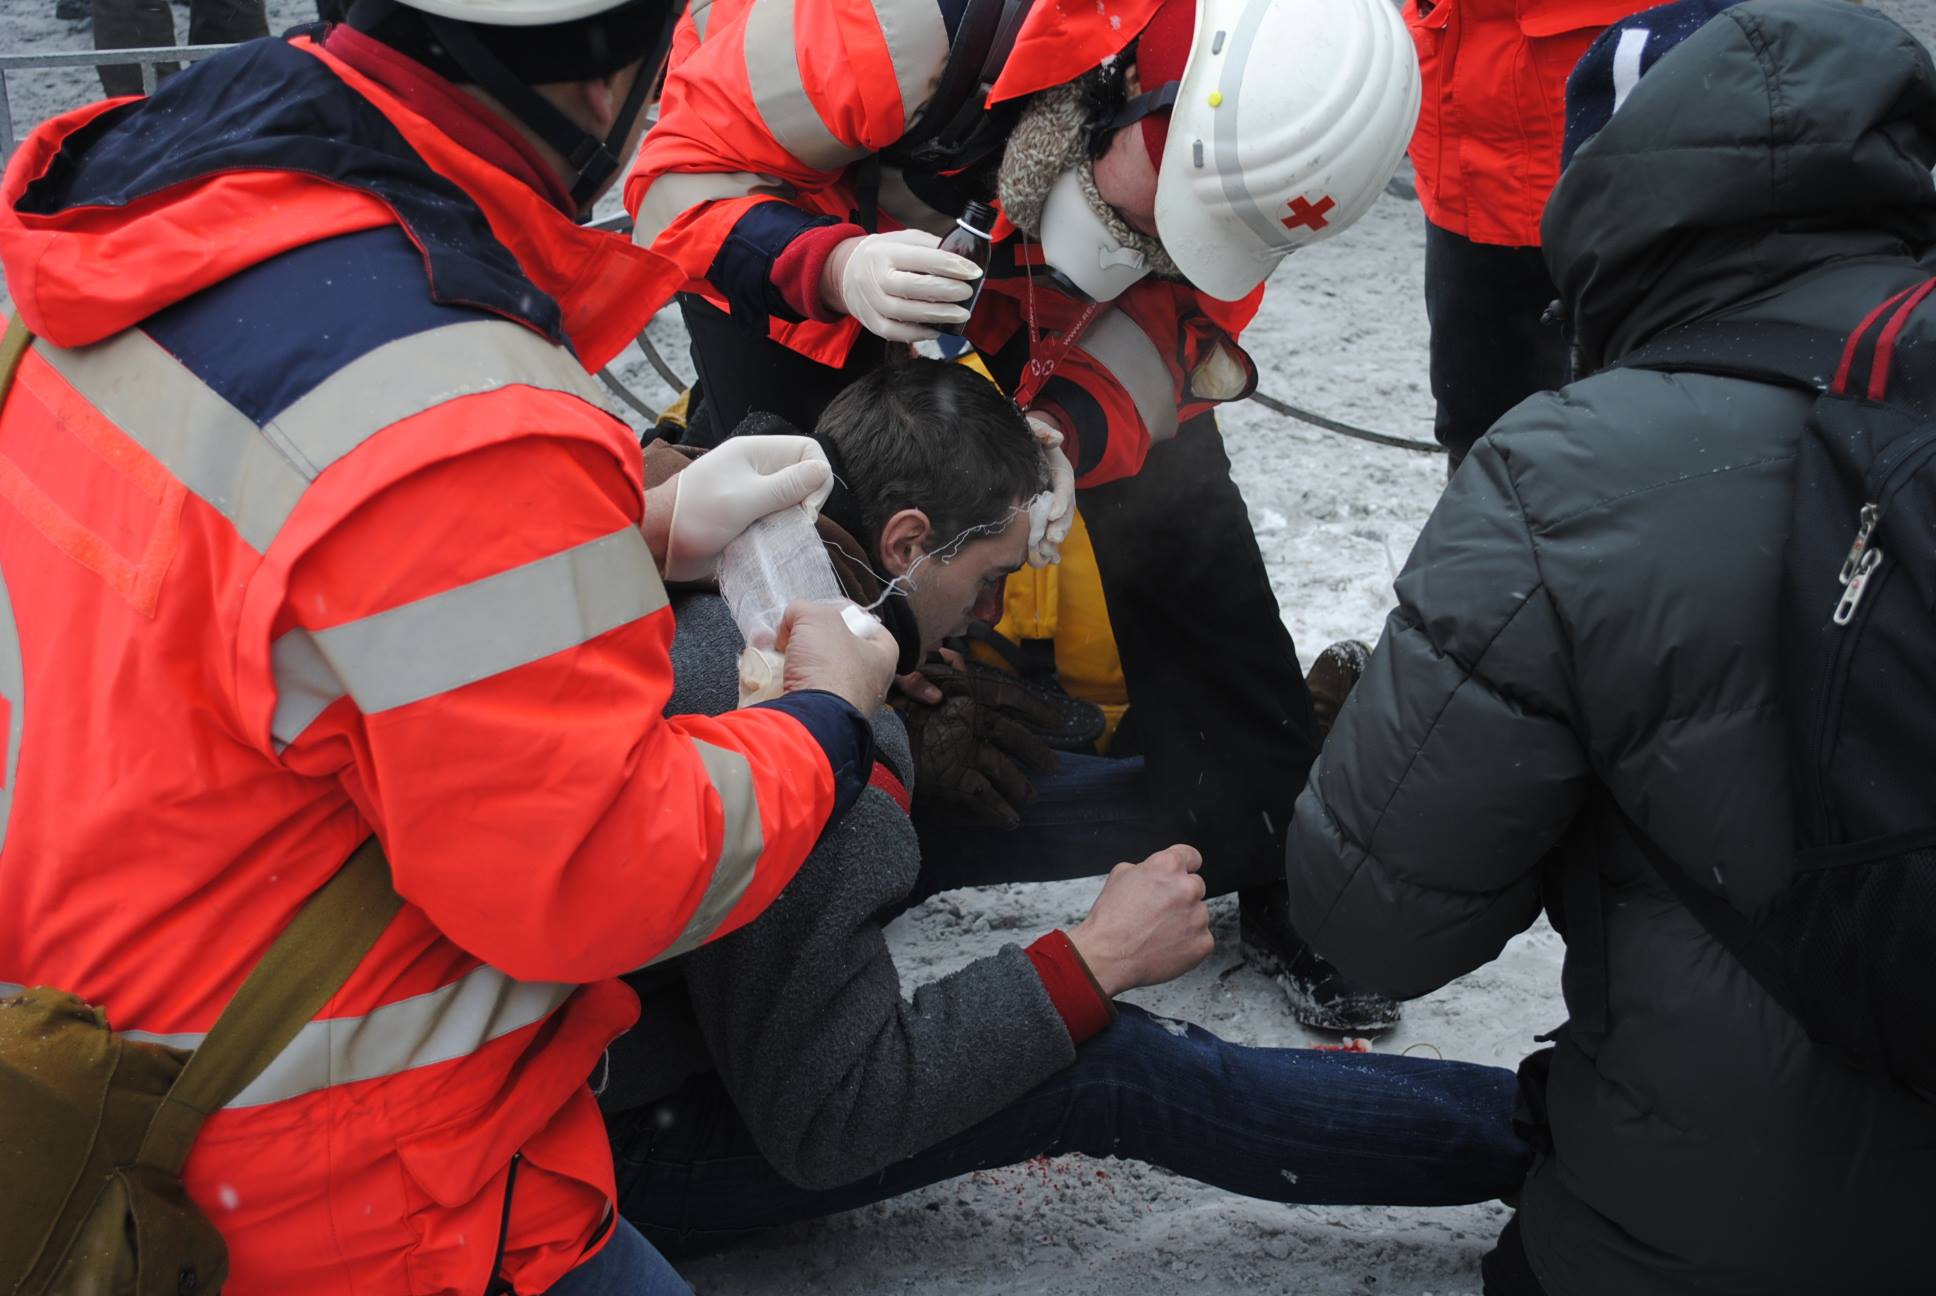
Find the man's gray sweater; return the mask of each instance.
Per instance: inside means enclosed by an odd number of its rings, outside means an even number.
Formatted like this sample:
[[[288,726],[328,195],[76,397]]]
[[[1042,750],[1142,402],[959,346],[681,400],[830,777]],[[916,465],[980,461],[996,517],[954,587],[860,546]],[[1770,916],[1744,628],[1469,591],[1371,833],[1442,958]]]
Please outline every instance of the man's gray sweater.
[[[857,1180],[987,1118],[1075,1059],[1071,1038],[1029,958],[1013,944],[905,996],[882,930],[886,914],[915,886],[920,860],[917,839],[905,813],[887,792],[872,786],[822,840],[778,900],[754,923],[633,980],[643,999],[640,1024],[614,1046],[603,1102],[618,1110],[666,1095],[690,1074],[716,1068],[763,1154],[782,1175],[805,1188],[831,1188]],[[674,691],[668,714],[719,714],[735,707],[740,637],[722,599],[708,593],[675,598]],[[907,783],[913,774],[907,739],[899,718],[884,708],[874,720],[877,754]]]

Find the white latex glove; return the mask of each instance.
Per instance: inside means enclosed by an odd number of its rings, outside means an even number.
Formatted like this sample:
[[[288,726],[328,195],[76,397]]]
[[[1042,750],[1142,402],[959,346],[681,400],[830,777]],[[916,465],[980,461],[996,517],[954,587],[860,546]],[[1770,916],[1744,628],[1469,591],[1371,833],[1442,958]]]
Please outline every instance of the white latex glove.
[[[936,323],[965,323],[970,313],[957,303],[969,300],[981,271],[971,260],[938,250],[939,238],[921,230],[907,230],[851,238],[838,245],[823,267],[820,290],[829,306],[858,320],[868,331],[889,341],[913,342],[937,337]]]
[[[1050,473],[1049,490],[1035,497],[1029,504],[1029,564],[1038,568],[1059,562],[1059,548],[1072,526],[1075,508],[1073,467],[1062,450],[1063,433],[1051,420],[1036,414],[1028,414],[1027,422],[1038,443],[1044,447]]]
[[[804,505],[814,517],[832,490],[832,471],[823,448],[810,437],[773,435],[731,437],[693,462],[671,480],[676,484],[666,543],[665,578],[678,581],[701,579],[711,574],[723,549],[752,523],[769,514],[794,505]]]

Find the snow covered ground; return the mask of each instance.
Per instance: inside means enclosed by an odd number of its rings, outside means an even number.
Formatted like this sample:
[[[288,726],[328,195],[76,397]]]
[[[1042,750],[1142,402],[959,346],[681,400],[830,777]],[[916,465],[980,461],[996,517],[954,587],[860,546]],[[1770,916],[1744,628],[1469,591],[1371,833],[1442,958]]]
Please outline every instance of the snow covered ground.
[[[740,1293],[1099,1293],[1116,1291],[1444,1296],[1479,1291],[1478,1262],[1507,1215],[1499,1204],[1454,1209],[1306,1208],[1251,1202],[1140,1165],[1072,1159],[984,1173],[820,1222],[794,1227],[681,1265],[688,1279],[706,1296]],[[1305,659],[1337,638],[1375,639],[1390,601],[1390,586],[1443,484],[1444,459],[1357,442],[1301,425],[1247,402],[1224,416],[1224,429],[1285,617]],[[1268,393],[1359,425],[1429,440],[1425,320],[1420,296],[1423,238],[1417,204],[1387,196],[1351,231],[1294,257],[1275,278],[1260,318],[1245,337]],[[1408,1008],[1406,1022],[1377,1045],[1382,1051],[1416,1049],[1510,1067],[1565,1015],[1557,992],[1561,942],[1544,923],[1512,942],[1498,961]],[[902,917],[889,932],[908,986],[1084,915],[1096,884],[1079,882],[946,893]],[[1201,967],[1170,985],[1129,996],[1159,1013],[1194,1020],[1235,1041],[1293,1047],[1318,1041],[1288,1020],[1279,990],[1238,960],[1233,901],[1214,902],[1219,948]],[[53,0],[0,0],[0,52],[87,49],[87,25],[56,20]],[[91,69],[10,75],[16,130],[94,96]],[[1936,0],[1889,0],[1876,6],[1936,42]],[[635,348],[618,372],[650,404],[670,395]],[[682,372],[690,371],[676,318],[654,324],[658,346]],[[303,0],[272,0],[272,30],[307,19]]]

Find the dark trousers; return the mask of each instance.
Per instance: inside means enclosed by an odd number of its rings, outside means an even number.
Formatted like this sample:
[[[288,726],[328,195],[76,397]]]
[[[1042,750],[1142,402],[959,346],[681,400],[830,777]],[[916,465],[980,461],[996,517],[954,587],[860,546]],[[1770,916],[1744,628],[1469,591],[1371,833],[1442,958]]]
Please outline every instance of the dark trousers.
[[[663,1250],[714,1246],[739,1234],[852,1209],[974,1171],[1069,1153],[1142,1161],[1232,1192],[1270,1201],[1316,1204],[1444,1205],[1487,1200],[1518,1189],[1529,1154],[1512,1127],[1515,1077],[1504,1069],[1423,1058],[1232,1045],[1203,1030],[1119,1003],[1116,1023],[1080,1048],[1072,1066],[981,1123],[851,1185],[819,1191],[784,1180],[758,1150],[716,1075],[698,1077],[669,1099],[608,1117],[615,1157],[620,1210]]]
[[[1425,301],[1430,327],[1430,385],[1436,405],[1435,434],[1449,452],[1453,469],[1498,418],[1529,395],[1561,386],[1569,379],[1567,345],[1562,328],[1541,323],[1541,316],[1557,295],[1539,247],[1507,247],[1476,243],[1426,221]]]
[[[1060,752],[1056,770],[1030,779],[1031,796],[1015,829],[998,828],[950,807],[917,802],[913,818],[920,844],[921,866],[916,886],[900,907],[910,907],[942,891],[1004,883],[1058,881],[1104,875],[1119,862],[1140,860],[1174,842],[1166,836],[1152,811],[1144,759],[1107,757]]]
[[[176,44],[174,20],[168,0],[93,0],[92,16],[94,47],[98,50],[172,46]],[[187,43],[196,45],[233,43],[268,36],[264,0],[191,0]],[[105,93],[109,97],[142,94],[140,67],[134,65],[100,65],[97,70]],[[158,74],[168,76],[178,70],[178,64],[160,64]]]
[[[1154,447],[1142,474],[1079,493],[1079,506],[1092,539],[1131,706],[1120,741],[1125,753],[1142,754],[1158,843],[1188,842],[1204,852],[1206,880],[1214,893],[1282,881],[1282,843],[1291,810],[1317,752],[1309,695],[1215,421],[1208,414],[1186,424],[1173,440]],[[768,410],[807,430],[841,388],[884,360],[885,345],[868,336],[841,370],[821,365],[734,325],[728,316],[695,297],[680,298],[703,394],[704,416],[685,440],[713,445],[751,410]],[[1006,386],[1019,375],[997,371]]]
[[[691,413],[682,443],[709,447],[719,444],[750,412],[761,411],[775,414],[802,431],[811,431],[828,404],[849,384],[885,362],[887,343],[863,331],[844,366],[836,368],[818,363],[735,323],[732,317],[695,295],[682,295],[677,299],[691,340],[691,352],[701,399],[699,408]]]
[[[1154,815],[1168,840],[1189,842],[1204,852],[1204,875],[1214,893],[1283,880],[1282,844],[1291,812],[1317,751],[1309,693],[1214,418],[1206,414],[1184,425],[1174,440],[1155,446],[1138,476],[1079,492],[1079,508],[1090,533],[1129,694],[1130,711],[1117,741],[1144,756]]]

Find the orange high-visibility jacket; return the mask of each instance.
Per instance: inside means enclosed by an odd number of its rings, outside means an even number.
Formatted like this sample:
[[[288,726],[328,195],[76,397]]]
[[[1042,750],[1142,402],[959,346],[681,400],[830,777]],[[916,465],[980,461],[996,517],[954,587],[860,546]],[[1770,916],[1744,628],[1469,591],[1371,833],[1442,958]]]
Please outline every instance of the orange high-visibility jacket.
[[[1424,99],[1411,150],[1419,196],[1428,220],[1475,243],[1511,246],[1538,246],[1540,215],[1557,180],[1564,128],[1565,82],[1580,57],[1605,26],[1647,6],[1649,0],[1407,0],[1403,13],[1419,53]]]
[[[788,242],[809,228],[854,220],[858,207],[852,167],[901,139],[933,91],[950,51],[949,26],[938,0],[713,0],[691,6],[677,30],[659,118],[626,182],[625,199],[637,222],[636,237],[677,262],[689,277],[686,287],[732,313],[764,315],[770,337],[829,366],[843,363],[861,326],[851,318],[804,319],[788,310],[768,278]],[[1212,300],[1183,284],[1146,279],[1127,291],[1056,368],[1062,398],[1048,401],[1075,434],[1070,453],[1084,487],[1112,480],[1140,469],[1150,443],[1172,434],[1179,421],[1219,400],[1248,396],[1250,365],[1234,338],[1255,312],[1261,293],[1234,304]],[[1152,18],[1160,0],[1099,0],[1095,3],[1033,5],[990,96],[991,106],[1070,81],[1126,47]],[[1025,335],[1026,265],[1039,249],[1010,233],[1003,277],[991,272],[990,290],[1009,299],[979,306],[968,337],[988,356]],[[888,166],[879,185],[880,228],[951,229],[956,214],[929,209]],[[1039,346],[1050,345],[1078,310],[1035,272]],[[1194,370],[1219,348],[1228,359],[1212,384]]]
[[[0,828],[0,983],[59,985],[103,1006],[116,1028],[192,1046],[304,901],[372,831],[386,847],[404,907],[346,985],[255,1083],[208,1122],[185,1172],[189,1191],[229,1240],[235,1296],[483,1292],[498,1245],[518,1292],[544,1291],[604,1239],[614,1190],[607,1140],[587,1081],[638,1008],[616,975],[739,926],[760,912],[797,869],[840,799],[859,795],[871,756],[856,712],[827,694],[711,718],[666,718],[672,614],[642,537],[641,453],[590,380],[678,281],[653,253],[576,226],[538,195],[309,42],[263,40],[194,65],[149,100],[99,104],[48,122],[12,159],[0,219],[0,258],[16,307],[38,335],[0,417]],[[508,1231],[498,1228],[516,1155]]]

